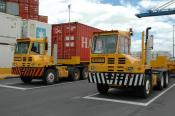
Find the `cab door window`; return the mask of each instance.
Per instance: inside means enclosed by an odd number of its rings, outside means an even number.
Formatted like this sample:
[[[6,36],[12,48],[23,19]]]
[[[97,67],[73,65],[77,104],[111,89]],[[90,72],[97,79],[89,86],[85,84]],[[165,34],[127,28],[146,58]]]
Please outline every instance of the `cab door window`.
[[[33,44],[32,42],[31,54],[44,54],[44,43],[34,42]]]
[[[120,43],[119,41],[119,53],[125,54],[129,54],[129,39],[128,38],[124,36],[120,36],[119,39]]]

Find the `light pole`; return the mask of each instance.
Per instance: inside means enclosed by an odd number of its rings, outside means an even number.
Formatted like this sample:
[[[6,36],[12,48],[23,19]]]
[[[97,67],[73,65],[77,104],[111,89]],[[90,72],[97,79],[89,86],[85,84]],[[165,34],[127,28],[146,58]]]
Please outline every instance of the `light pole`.
[[[70,14],[71,4],[68,5],[69,13],[69,55],[70,53],[70,37],[71,29],[70,18]],[[69,57],[69,56],[68,55],[68,57]]]
[[[173,25],[173,59],[174,57],[174,29],[175,25]]]
[[[69,24],[70,22],[70,14],[71,4],[68,5],[69,13]]]

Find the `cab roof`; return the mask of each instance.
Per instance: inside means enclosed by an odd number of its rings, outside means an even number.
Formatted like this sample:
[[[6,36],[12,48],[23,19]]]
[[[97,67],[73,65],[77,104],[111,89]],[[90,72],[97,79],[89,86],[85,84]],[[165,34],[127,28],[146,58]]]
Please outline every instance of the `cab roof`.
[[[17,42],[47,42],[48,40],[49,39],[41,38],[23,38],[21,39],[17,39]]]
[[[130,37],[131,33],[130,31],[122,31],[116,30],[112,30],[110,31],[106,31],[98,32],[94,32],[94,34],[95,36],[100,35],[109,35],[116,34],[125,36]]]

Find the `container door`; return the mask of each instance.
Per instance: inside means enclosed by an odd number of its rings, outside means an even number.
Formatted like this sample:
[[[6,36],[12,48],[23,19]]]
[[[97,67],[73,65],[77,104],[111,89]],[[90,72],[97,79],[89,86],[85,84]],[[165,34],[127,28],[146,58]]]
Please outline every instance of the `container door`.
[[[56,43],[58,44],[58,52],[57,50],[58,55],[57,53],[59,59],[62,59],[63,57],[64,48],[63,50],[64,46],[64,44],[62,40],[63,37],[64,39],[64,29],[63,31],[62,26],[58,25],[56,25],[52,27],[52,47],[53,49],[53,44]]]
[[[68,59],[72,57],[72,56],[76,56],[76,40],[80,39],[78,37],[77,39],[76,33],[77,27],[76,29],[76,24],[72,23],[71,24],[70,26],[69,24],[65,25],[64,31],[65,30],[64,45],[64,58],[67,58]]]

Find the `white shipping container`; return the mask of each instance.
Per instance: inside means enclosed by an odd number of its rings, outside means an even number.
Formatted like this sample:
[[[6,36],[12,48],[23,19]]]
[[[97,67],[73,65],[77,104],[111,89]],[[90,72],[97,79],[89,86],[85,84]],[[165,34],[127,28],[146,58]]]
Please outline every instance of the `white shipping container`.
[[[0,62],[0,68],[11,68],[12,67],[12,63],[14,54],[14,49],[15,47],[11,45],[6,45],[0,44],[0,55],[1,53]]]
[[[3,43],[12,44],[16,43],[16,38],[20,38],[21,36],[21,25],[22,21],[20,17],[15,16],[3,13],[0,13],[0,28],[1,26],[0,35],[0,43]]]
[[[41,22],[33,20],[23,20],[22,27],[22,38],[47,38],[48,40],[48,54],[51,55],[51,36],[52,38],[51,33],[51,25],[46,23]]]

